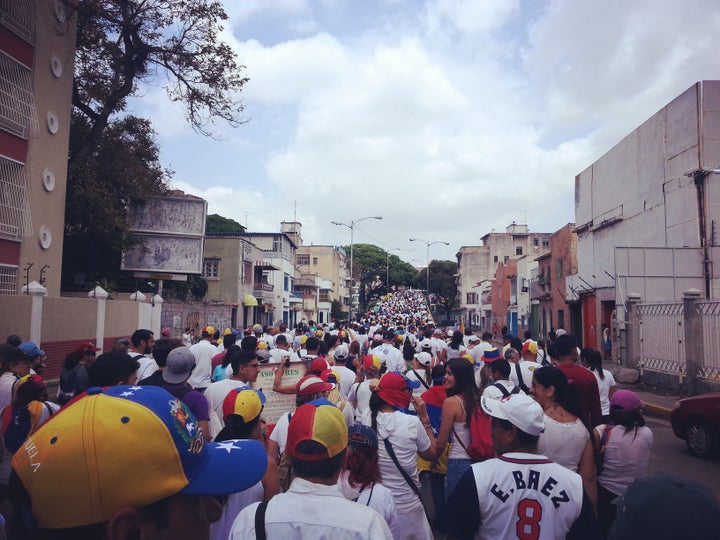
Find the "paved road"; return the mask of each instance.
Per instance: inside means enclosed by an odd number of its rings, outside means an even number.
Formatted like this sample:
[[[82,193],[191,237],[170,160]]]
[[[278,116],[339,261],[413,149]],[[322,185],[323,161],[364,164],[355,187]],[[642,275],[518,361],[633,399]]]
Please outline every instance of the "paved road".
[[[646,416],[647,426],[653,431],[654,439],[653,449],[648,466],[648,474],[663,471],[704,484],[711,489],[720,501],[720,461],[709,461],[696,458],[690,455],[687,450],[684,441],[675,437],[672,431],[669,421],[663,418]]]

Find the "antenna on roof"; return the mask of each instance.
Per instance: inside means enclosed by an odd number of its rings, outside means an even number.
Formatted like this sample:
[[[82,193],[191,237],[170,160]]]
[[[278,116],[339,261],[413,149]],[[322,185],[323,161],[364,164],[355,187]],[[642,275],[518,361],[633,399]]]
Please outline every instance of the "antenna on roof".
[[[526,210],[522,210],[520,211],[524,216],[524,225],[527,225],[527,214],[530,212]]]

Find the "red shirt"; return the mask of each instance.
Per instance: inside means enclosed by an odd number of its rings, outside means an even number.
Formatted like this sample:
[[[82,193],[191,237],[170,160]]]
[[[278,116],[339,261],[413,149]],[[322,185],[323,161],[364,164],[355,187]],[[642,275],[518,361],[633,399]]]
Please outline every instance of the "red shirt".
[[[571,361],[558,363],[557,367],[566,375],[569,382],[575,385],[579,392],[580,406],[583,416],[581,420],[593,427],[602,424],[602,416],[598,386],[596,378],[591,371]]]
[[[222,364],[225,356],[227,352],[227,350],[225,350],[221,352],[212,357],[211,362],[211,373],[214,372],[214,371],[217,366]]]

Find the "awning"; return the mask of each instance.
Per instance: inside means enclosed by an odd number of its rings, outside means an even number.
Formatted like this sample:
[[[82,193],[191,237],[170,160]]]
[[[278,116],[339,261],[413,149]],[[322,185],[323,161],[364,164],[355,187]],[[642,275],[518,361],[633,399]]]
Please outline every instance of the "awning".
[[[250,294],[246,294],[243,300],[243,305],[248,306],[258,306],[258,302],[257,298]]]

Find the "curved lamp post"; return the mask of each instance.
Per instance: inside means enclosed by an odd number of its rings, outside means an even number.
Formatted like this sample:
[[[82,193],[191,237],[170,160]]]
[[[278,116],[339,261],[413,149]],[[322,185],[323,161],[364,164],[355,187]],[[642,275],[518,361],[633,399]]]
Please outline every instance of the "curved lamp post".
[[[427,252],[426,256],[427,260],[426,273],[426,293],[428,297],[428,309],[430,305],[429,278],[429,264],[430,262],[429,247],[433,245],[438,244],[451,245],[447,242],[443,241],[432,241],[432,242],[420,239],[414,238],[410,238],[409,241],[412,242],[420,242],[426,244]]]
[[[350,292],[351,296],[350,315],[349,317],[351,321],[353,317],[354,300],[354,296],[353,292],[354,286],[353,263],[353,251],[354,229],[357,224],[368,219],[383,220],[382,216],[368,216],[356,220],[352,220],[349,224],[335,221],[331,221],[331,224],[340,226],[344,226],[350,229],[351,234],[350,247],[350,268],[351,290]]]

